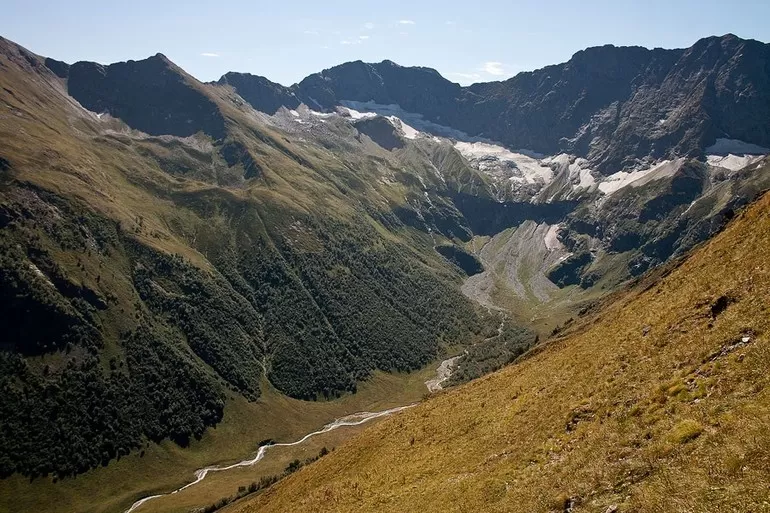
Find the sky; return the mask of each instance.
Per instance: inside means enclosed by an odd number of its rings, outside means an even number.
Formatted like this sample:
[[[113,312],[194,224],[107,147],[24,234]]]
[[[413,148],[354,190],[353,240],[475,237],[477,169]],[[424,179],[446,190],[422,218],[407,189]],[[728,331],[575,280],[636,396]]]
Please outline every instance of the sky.
[[[320,70],[351,60],[378,62],[388,58],[402,65],[433,67],[448,79],[462,84],[505,79],[518,73],[565,61],[582,48],[606,44],[672,48],[686,48],[702,37],[729,33],[770,43],[770,0],[594,0],[487,1],[475,0],[348,1],[340,0],[249,1],[245,0],[219,1],[136,0],[120,2],[109,0],[3,0],[0,34],[34,52],[71,63],[82,60],[106,63],[144,58],[161,52],[201,81],[215,80],[228,71],[249,72],[288,86]]]

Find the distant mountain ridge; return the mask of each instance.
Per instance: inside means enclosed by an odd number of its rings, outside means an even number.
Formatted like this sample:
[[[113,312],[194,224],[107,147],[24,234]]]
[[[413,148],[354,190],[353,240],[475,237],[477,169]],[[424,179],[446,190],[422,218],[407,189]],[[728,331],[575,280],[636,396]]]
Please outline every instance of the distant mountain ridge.
[[[218,83],[228,83],[257,109],[272,115],[279,105],[295,108],[299,100],[312,108],[331,109],[345,101],[373,101],[379,104],[397,104],[407,111],[418,113],[431,121],[502,143],[512,149],[526,149],[545,154],[570,153],[587,158],[595,168],[609,172],[636,166],[646,159],[698,157],[719,138],[738,139],[770,148],[770,133],[766,121],[770,116],[770,45],[729,35],[702,39],[687,49],[666,50],[606,45],[579,51],[567,62],[520,74],[506,81],[474,84],[465,88],[448,81],[432,68],[404,67],[387,60],[380,63],[349,62],[312,75],[288,88],[248,74],[239,74],[236,81],[228,73]]]
[[[608,45],[580,50],[568,62],[518,74],[507,81],[479,83],[464,87],[450,81],[431,68],[401,66],[388,60],[378,63],[348,62],[309,76],[288,88],[260,76],[230,71],[215,84],[231,87],[256,110],[272,115],[282,107],[294,109],[302,103],[327,112],[346,101],[398,104],[403,110],[422,115],[427,120],[500,143],[512,149],[525,149],[544,154],[570,153],[587,159],[594,168],[608,173],[665,158],[698,157],[719,138],[735,139],[770,148],[770,133],[766,121],[770,116],[770,44],[729,35],[703,38],[687,49],[651,49]],[[154,63],[168,60],[160,54],[150,59],[106,66],[78,62],[67,71],[64,64],[49,58],[46,63],[58,76],[68,75],[68,92],[87,108],[105,108],[118,118],[125,108],[95,95],[95,84],[118,79],[122,72],[151,73]],[[219,138],[223,133],[218,120],[205,118],[206,105],[197,105],[197,114],[175,127],[171,109],[184,97],[174,96],[170,105],[161,97],[154,111],[172,118],[156,127],[139,120],[137,127],[151,133],[185,134],[200,129]]]

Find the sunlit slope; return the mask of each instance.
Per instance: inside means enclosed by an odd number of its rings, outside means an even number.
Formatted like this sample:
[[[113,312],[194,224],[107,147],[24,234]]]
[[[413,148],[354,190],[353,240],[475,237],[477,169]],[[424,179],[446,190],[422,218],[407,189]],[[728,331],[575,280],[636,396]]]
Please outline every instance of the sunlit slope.
[[[618,295],[597,314],[586,316],[565,336],[546,345],[542,350],[499,372],[439,396],[365,431],[359,438],[256,497],[230,507],[229,512],[330,511],[615,511],[703,511],[761,511],[768,506],[770,475],[770,347],[767,336],[770,312],[770,195],[766,195],[735,219],[721,235],[699,248],[680,264],[648,277],[627,293]]]

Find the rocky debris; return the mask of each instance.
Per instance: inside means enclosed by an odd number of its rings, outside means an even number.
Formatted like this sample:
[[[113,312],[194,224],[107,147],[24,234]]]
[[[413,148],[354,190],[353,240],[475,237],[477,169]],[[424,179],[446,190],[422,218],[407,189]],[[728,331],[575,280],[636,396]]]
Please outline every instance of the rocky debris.
[[[752,339],[750,335],[743,334],[740,338],[728,343],[724,344],[723,347],[711,354],[705,361],[713,361],[723,357],[733,352],[738,349],[751,343]]]
[[[439,391],[443,389],[443,384],[451,377],[452,371],[456,363],[463,356],[462,355],[454,357],[442,361],[438,368],[436,377],[424,382],[427,388],[430,393]]]
[[[364,118],[357,121],[353,124],[359,132],[368,136],[370,139],[383,148],[390,151],[403,148],[406,142],[397,128],[386,117],[376,116],[378,117]]]
[[[734,300],[727,296],[723,295],[718,298],[711,306],[710,309],[712,318],[715,319],[728,308],[728,307]]]

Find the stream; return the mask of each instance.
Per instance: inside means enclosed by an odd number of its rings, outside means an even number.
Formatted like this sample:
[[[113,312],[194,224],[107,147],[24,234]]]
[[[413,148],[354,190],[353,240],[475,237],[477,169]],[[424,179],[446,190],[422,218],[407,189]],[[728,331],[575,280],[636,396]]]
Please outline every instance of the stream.
[[[200,469],[195,472],[195,480],[172,492],[145,497],[135,502],[125,513],[131,513],[148,501],[169,495],[178,493],[203,481],[209,473],[230,470],[235,468],[252,466],[263,459],[268,450],[275,447],[285,447],[299,445],[314,436],[343,427],[360,425],[375,419],[394,414],[415,405],[411,404],[377,412],[360,412],[345,416],[335,420],[317,431],[311,432],[295,442],[270,444],[261,446],[253,458],[226,466],[213,466]]]
[[[443,389],[443,385],[451,376],[454,367],[456,363],[463,355],[459,355],[442,361],[437,370],[437,375],[436,377],[425,382],[425,384],[429,392],[433,393]]]
[[[240,467],[248,467],[254,465],[264,458],[267,451],[272,448],[293,446],[301,444],[310,438],[342,427],[357,426],[378,418],[388,416],[414,406],[414,403],[377,412],[361,412],[352,414],[336,419],[319,430],[310,433],[295,442],[287,443],[278,443],[260,446],[254,457],[228,466],[211,466],[200,469],[195,472],[195,480],[171,492],[149,496],[136,501],[125,513],[132,513],[146,502],[162,497],[178,493],[199,483],[205,479],[209,473],[225,471]],[[455,363],[462,355],[442,361],[438,368],[436,378],[424,382],[430,393],[442,390],[444,384],[450,377]]]

